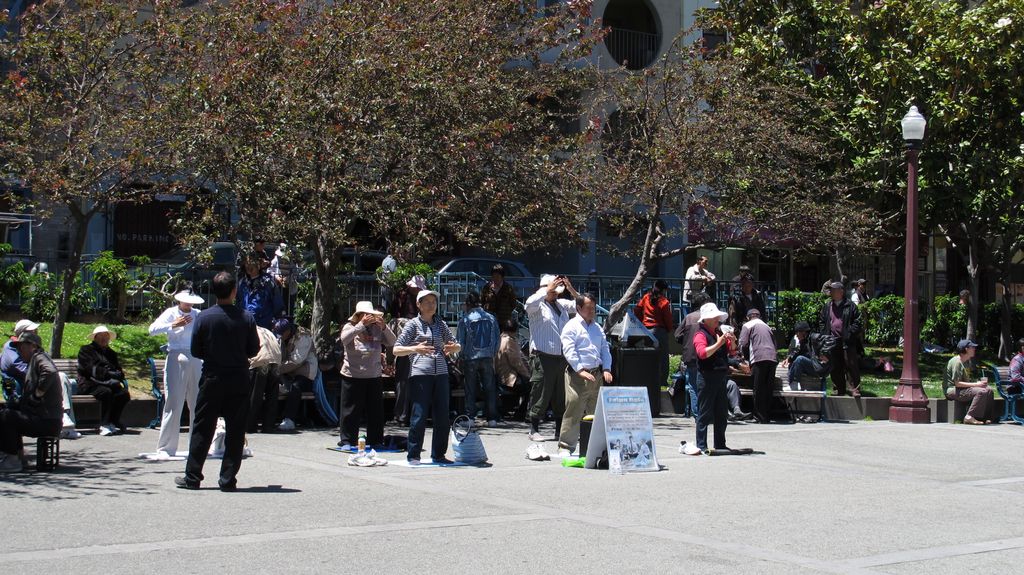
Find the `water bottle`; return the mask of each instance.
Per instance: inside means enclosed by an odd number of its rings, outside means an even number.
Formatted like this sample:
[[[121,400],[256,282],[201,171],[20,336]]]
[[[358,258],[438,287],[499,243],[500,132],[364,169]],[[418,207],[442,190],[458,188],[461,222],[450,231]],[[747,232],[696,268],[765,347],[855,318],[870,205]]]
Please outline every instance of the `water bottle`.
[[[366,440],[365,435],[360,435],[358,438],[358,454],[362,455],[365,454],[366,446]]]

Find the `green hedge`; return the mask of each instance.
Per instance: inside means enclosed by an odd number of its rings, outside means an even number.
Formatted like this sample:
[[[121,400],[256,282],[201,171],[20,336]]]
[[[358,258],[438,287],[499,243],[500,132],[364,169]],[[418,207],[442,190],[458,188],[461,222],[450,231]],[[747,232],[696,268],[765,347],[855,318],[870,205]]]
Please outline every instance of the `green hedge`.
[[[806,321],[813,329],[817,329],[818,319],[821,308],[827,299],[825,295],[818,293],[808,293],[797,291],[782,291],[777,294],[777,301],[775,311],[770,323],[775,331],[777,342],[785,344],[792,335],[794,325],[800,320]]]
[[[966,307],[960,306],[958,295],[946,294],[935,298],[922,329],[922,337],[923,341],[934,343],[950,348],[965,336],[967,323]]]
[[[871,299],[859,307],[865,327],[865,341],[868,345],[877,346],[897,346],[903,330],[904,298],[896,295],[890,295]]]
[[[978,331],[978,343],[986,350],[993,354],[997,353],[999,348],[1000,328],[1001,303],[994,302],[985,305],[980,312]],[[1024,304],[1017,304],[1011,307],[1011,341],[1015,341],[1024,336]]]

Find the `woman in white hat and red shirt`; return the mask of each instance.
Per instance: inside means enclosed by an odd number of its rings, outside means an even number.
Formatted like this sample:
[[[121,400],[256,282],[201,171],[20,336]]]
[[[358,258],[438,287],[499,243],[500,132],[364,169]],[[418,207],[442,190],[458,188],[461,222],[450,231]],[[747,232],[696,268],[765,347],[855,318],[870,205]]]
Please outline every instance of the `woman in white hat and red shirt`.
[[[153,459],[165,460],[175,456],[178,448],[181,417],[186,401],[189,409],[189,431],[192,432],[198,392],[198,385],[202,369],[202,360],[191,356],[191,341],[193,324],[199,313],[193,306],[204,304],[204,299],[187,289],[175,294],[176,305],[165,310],[147,329],[150,336],[166,335],[167,339],[167,358],[164,370],[164,401],[157,450]]]
[[[96,327],[90,335],[91,343],[81,346],[78,356],[78,392],[92,395],[101,404],[101,419],[100,434],[106,436],[125,431],[125,427],[121,422],[121,415],[130,398],[124,374],[116,352],[110,348],[110,342],[116,339],[116,334],[103,325]]]
[[[730,406],[726,391],[729,351],[737,345],[734,333],[724,333],[720,328],[721,323],[728,318],[728,314],[719,310],[714,303],[707,303],[701,306],[698,327],[692,342],[698,362],[697,394],[698,402],[696,445],[702,452],[709,453],[707,441],[707,430],[710,425],[714,424],[714,449],[719,450],[728,449],[725,440],[725,434]]]
[[[342,383],[341,392],[340,443],[342,447],[356,445],[360,421],[365,414],[366,421],[366,444],[379,447],[383,444],[383,438],[385,417],[383,408],[382,369],[382,354],[385,347],[393,347],[396,341],[396,335],[384,322],[383,313],[375,309],[370,301],[359,301],[356,306],[355,312],[341,329],[340,340],[344,350],[344,361],[341,369]]]

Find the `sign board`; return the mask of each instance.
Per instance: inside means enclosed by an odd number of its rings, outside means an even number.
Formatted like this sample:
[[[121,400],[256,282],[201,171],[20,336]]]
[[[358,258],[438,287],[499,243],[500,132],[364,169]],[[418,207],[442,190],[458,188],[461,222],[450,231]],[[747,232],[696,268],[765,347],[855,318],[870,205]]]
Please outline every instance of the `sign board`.
[[[651,411],[646,387],[601,387],[587,449],[586,468],[597,468],[597,460],[605,453],[608,457],[610,470],[618,472],[659,471],[659,466],[656,458]]]

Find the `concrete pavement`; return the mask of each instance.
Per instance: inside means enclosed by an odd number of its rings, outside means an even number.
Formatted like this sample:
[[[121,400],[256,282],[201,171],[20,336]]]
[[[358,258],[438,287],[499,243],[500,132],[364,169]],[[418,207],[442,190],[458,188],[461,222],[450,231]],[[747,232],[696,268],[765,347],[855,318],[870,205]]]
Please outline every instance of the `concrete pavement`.
[[[256,455],[243,463],[237,494],[216,491],[216,459],[207,462],[205,490],[193,492],[175,489],[171,480],[184,468],[183,462],[148,463],[135,457],[156,445],[156,431],[106,438],[93,435],[62,443],[62,466],[58,473],[23,473],[0,478],[0,561],[6,573],[66,572],[83,573],[398,573],[403,572],[586,573],[927,573],[935,575],[973,570],[1018,572],[1024,556],[1024,525],[1015,519],[1024,500],[1024,427],[1013,425],[978,427],[942,424],[910,426],[880,422],[729,426],[731,447],[752,447],[766,454],[742,457],[686,457],[677,453],[679,440],[693,441],[693,420],[670,418],[656,420],[657,454],[666,471],[615,477],[604,471],[562,468],[557,460],[531,463],[522,456],[529,443],[522,425],[482,432],[493,468],[349,468],[344,455],[325,449],[337,440],[333,432],[313,430],[294,435],[255,435],[248,440]]]

